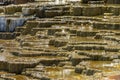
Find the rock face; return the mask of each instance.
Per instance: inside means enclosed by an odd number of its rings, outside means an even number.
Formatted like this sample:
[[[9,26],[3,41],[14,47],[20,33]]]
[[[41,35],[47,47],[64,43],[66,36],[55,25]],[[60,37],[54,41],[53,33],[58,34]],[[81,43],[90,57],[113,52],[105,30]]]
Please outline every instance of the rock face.
[[[88,3],[90,1],[102,1],[100,0],[82,0],[83,3]]]
[[[95,74],[95,70],[90,69],[86,70],[82,68],[76,68],[75,71],[77,73],[83,74],[82,73],[87,75],[90,76]]]
[[[40,7],[36,9],[36,17],[43,18],[45,17],[45,7]]]
[[[106,2],[104,3],[113,4],[120,4],[120,1],[118,0],[102,0]],[[103,1],[101,0],[82,0],[83,3],[88,3],[90,1]]]
[[[16,10],[14,6],[8,6],[6,7],[5,8],[5,14],[12,14],[16,12]]]
[[[4,1],[0,0],[0,1],[3,5],[14,4],[23,4],[29,2],[34,2],[34,0],[14,0]]]
[[[16,4],[21,4],[26,3],[30,0],[14,0],[15,5]]]
[[[120,1],[118,0],[107,0],[107,3],[110,4],[120,4]]]
[[[27,16],[34,15],[36,10],[33,8],[22,8],[22,12],[24,16]]]
[[[63,39],[60,40],[50,40],[49,45],[54,45],[52,46],[58,47],[65,46],[67,43],[68,42]]]

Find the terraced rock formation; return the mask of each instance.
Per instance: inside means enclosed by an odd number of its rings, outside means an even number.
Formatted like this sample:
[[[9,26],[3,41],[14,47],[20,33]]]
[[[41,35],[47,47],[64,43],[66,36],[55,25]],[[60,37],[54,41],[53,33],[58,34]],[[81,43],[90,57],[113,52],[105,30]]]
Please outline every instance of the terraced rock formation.
[[[47,2],[43,1],[18,5],[14,5],[2,6],[0,8],[0,62],[0,80],[104,80],[109,79],[107,80],[113,79],[118,80],[120,73],[119,74],[120,66],[120,24],[119,20],[120,16],[120,6],[115,4],[120,0],[110,0],[114,2],[108,0],[106,4],[102,4],[106,2],[99,0],[101,1],[88,1],[89,4],[85,4],[84,0],[83,3],[79,2],[68,2],[64,4],[57,4],[52,1]],[[113,4],[107,4],[111,3]]]

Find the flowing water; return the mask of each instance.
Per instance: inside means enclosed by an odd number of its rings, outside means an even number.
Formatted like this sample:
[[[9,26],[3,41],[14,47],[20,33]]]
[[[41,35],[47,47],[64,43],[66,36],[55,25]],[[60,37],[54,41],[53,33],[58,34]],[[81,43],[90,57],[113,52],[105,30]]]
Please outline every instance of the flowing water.
[[[65,69],[58,67],[50,67],[52,68],[48,68],[44,69],[48,72],[45,73],[51,78],[54,80],[58,80],[56,79],[60,80],[58,79],[62,80],[60,79],[69,80],[83,80],[84,79],[84,75],[81,75],[74,72],[74,69]]]

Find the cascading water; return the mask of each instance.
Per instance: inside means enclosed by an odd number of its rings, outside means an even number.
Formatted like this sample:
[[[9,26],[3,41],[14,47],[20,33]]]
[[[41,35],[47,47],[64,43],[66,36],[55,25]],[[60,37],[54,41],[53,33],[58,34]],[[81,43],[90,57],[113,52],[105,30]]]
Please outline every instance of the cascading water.
[[[25,21],[25,19],[24,18],[20,18],[18,19],[11,19],[11,23],[9,25],[9,31],[12,32],[14,31],[16,27],[23,26],[23,25]]]
[[[6,21],[5,17],[0,17],[0,32],[5,32],[6,30],[7,21]]]
[[[23,26],[24,22],[25,24],[25,19],[23,18],[14,18],[8,19],[4,17],[0,17],[0,32],[13,32],[14,31],[16,27],[21,26]]]

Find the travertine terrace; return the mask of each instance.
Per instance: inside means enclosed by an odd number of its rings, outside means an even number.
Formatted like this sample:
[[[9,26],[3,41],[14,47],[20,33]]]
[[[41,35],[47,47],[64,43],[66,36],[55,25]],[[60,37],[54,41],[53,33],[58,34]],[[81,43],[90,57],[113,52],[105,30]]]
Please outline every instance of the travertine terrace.
[[[1,3],[0,10],[0,80],[114,80],[120,80],[120,0],[76,0],[78,1],[70,0],[40,0],[35,1],[33,0],[24,0],[20,2],[12,3],[12,2],[8,5]],[[20,3],[26,3],[24,4],[18,4]],[[18,1],[14,0],[12,1]]]

